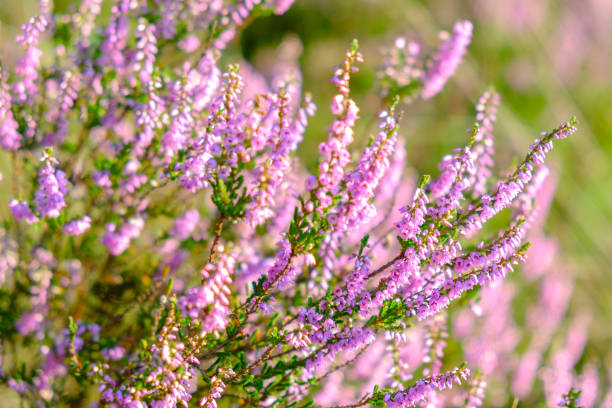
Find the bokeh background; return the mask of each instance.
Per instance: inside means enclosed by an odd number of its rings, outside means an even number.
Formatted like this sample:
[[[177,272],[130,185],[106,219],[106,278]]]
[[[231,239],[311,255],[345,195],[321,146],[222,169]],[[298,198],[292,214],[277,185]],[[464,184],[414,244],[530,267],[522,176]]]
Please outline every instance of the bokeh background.
[[[419,173],[437,174],[436,164],[444,154],[466,142],[466,129],[473,124],[474,104],[481,93],[492,85],[500,92],[502,102],[496,127],[496,153],[499,163],[509,166],[515,157],[522,156],[533,139],[543,130],[548,130],[572,116],[578,117],[579,132],[566,142],[558,143],[550,158],[551,165],[558,173],[558,189],[546,229],[558,242],[563,265],[574,277],[575,287],[570,304],[569,314],[591,313],[590,338],[580,364],[594,361],[605,375],[612,362],[609,352],[612,338],[612,0],[467,0],[459,1],[437,0],[298,0],[286,15],[265,17],[250,24],[233,44],[227,63],[244,58],[264,73],[269,70],[278,45],[290,35],[301,42],[299,63],[304,77],[304,89],[312,92],[319,110],[298,153],[312,166],[315,162],[318,142],[327,137],[325,127],[329,120],[328,105],[334,89],[329,82],[333,65],[340,62],[352,38],[358,38],[366,60],[355,79],[353,93],[362,110],[357,145],[363,146],[367,139],[366,129],[380,102],[371,91],[375,81],[375,71],[382,59],[382,47],[401,35],[435,48],[438,30],[450,28],[455,21],[468,18],[475,24],[474,37],[466,58],[442,93],[431,101],[418,101],[405,107],[400,131],[406,141],[408,161]],[[20,25],[37,10],[38,2],[31,0],[1,0],[0,5],[0,56],[4,62],[13,60],[12,47]],[[69,7],[68,1],[55,0],[57,10]]]

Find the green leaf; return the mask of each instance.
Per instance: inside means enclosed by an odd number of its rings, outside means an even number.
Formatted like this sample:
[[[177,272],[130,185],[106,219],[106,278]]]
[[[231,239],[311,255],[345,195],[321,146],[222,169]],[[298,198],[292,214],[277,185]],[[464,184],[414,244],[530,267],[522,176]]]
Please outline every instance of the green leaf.
[[[368,234],[366,234],[361,240],[360,248],[358,254],[359,257],[361,257],[363,253],[363,251],[367,246],[370,235]]]
[[[426,174],[426,175],[421,176],[421,178],[418,185],[420,189],[421,189],[430,182],[431,176]]]

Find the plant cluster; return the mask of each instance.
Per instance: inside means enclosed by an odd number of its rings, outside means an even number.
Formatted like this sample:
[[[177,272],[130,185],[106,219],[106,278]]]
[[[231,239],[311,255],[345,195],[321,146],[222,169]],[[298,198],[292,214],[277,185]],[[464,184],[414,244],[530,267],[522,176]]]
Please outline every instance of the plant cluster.
[[[538,136],[522,160],[495,178],[493,131],[500,96],[491,89],[477,101],[475,125],[467,132],[464,145],[442,159],[437,177],[423,176],[417,184],[405,174],[405,150],[399,129],[401,111],[413,100],[433,98],[455,72],[471,40],[473,26],[469,21],[456,22],[451,33],[442,32],[437,49],[423,53],[419,44],[398,38],[385,55],[379,74],[379,93],[382,106],[367,146],[357,154],[351,151],[361,110],[351,96],[351,82],[364,59],[355,40],[332,73],[331,83],[337,90],[330,107],[333,119],[313,172],[308,172],[295,155],[316,106],[310,95],[301,91],[301,77],[293,61],[279,61],[269,82],[248,65],[222,64],[225,49],[245,23],[258,16],[287,11],[291,0],[149,0],[115,0],[111,2],[84,0],[72,13],[53,13],[49,1],[41,1],[41,12],[24,24],[17,40],[24,50],[14,67],[3,66],[0,75],[0,144],[10,158],[10,174],[3,181],[8,207],[1,231],[0,274],[1,381],[34,406],[106,406],[110,407],[245,406],[285,407],[330,406],[481,406],[489,378],[508,370],[490,359],[503,359],[507,350],[495,337],[480,345],[477,339],[502,334],[506,326],[456,325],[454,339],[465,345],[465,362],[445,360],[449,317],[467,313],[458,323],[480,316],[483,325],[507,313],[504,280],[531,252],[526,238],[539,236],[551,194],[550,173],[543,161],[555,142],[576,132],[574,119]],[[552,379],[548,388],[558,403],[573,384]],[[565,306],[544,303],[540,309],[557,311],[559,321]],[[550,342],[550,334],[534,345],[536,354]],[[563,401],[576,400],[574,390]],[[551,285],[566,282],[553,276]]]

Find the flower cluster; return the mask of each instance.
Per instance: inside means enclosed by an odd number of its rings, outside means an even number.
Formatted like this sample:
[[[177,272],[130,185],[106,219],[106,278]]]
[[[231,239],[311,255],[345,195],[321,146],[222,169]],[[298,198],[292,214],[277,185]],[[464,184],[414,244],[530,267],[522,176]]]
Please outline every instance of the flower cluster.
[[[350,163],[350,154],[347,148],[353,142],[355,121],[359,118],[359,109],[355,102],[349,97],[351,75],[358,70],[355,64],[364,60],[359,52],[356,42],[346,54],[343,65],[336,67],[332,81],[336,86],[339,92],[332,98],[331,111],[336,117],[332,123],[328,141],[319,144],[319,151],[323,157],[319,165],[319,176],[312,175],[306,179],[306,187],[311,193],[312,198],[307,208],[307,212],[315,210],[320,213],[331,206],[333,201],[333,195],[337,194],[339,185],[344,178],[346,166]]]
[[[0,70],[0,146],[10,158],[10,173],[1,181],[6,197],[0,239],[0,383],[34,406],[89,406],[94,399],[108,407],[324,406],[333,403],[395,407],[451,405],[463,400],[470,408],[487,404],[487,384],[499,384],[497,376],[515,376],[512,388],[521,397],[531,390],[540,365],[546,398],[553,401],[575,383],[592,390],[597,377],[586,372],[574,382],[574,367],[583,350],[586,327],[576,327],[561,350],[547,351],[568,303],[550,292],[570,293],[571,283],[564,274],[550,271],[554,256],[541,230],[553,192],[553,172],[543,164],[554,143],[576,132],[574,119],[537,138],[522,161],[497,179],[493,132],[500,96],[493,90],[486,91],[476,104],[476,120],[463,145],[442,158],[435,177],[423,176],[418,183],[405,173],[408,155],[401,131],[401,113],[414,98],[432,99],[455,72],[472,37],[472,23],[456,22],[452,34],[442,33],[440,47],[426,58],[417,43],[397,38],[378,75],[381,87],[380,107],[364,139],[357,121],[363,113],[351,88],[360,75],[357,65],[365,62],[356,40],[332,72],[331,124],[312,168],[297,157],[315,109],[312,95],[304,93],[297,61],[301,45],[292,37],[279,46],[273,68],[264,74],[226,50],[245,25],[260,15],[283,14],[293,0],[192,1],[86,0],[74,12],[56,13],[50,2],[41,1],[41,14],[29,20],[16,40],[23,52],[13,65]],[[514,290],[506,275],[518,269],[530,254],[527,239],[540,244],[539,262],[525,264],[525,278],[541,284],[539,301],[531,306],[526,325],[539,335],[528,338],[525,355],[510,354],[518,341],[510,307]],[[353,143],[365,148],[352,154]]]

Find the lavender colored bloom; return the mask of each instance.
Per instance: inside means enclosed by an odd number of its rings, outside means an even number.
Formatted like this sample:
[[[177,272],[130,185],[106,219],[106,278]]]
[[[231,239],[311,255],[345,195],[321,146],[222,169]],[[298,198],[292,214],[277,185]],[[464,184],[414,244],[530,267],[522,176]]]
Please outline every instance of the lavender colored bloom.
[[[159,408],[168,407],[176,407],[189,401],[192,397],[189,391],[191,381],[196,375],[195,370],[191,365],[199,363],[195,357],[188,358],[184,357],[185,343],[179,340],[179,326],[174,322],[169,325],[165,325],[149,347],[150,358],[137,361],[135,369],[125,381],[128,386],[117,387],[117,382],[108,376],[104,376],[104,381],[99,389],[102,401],[107,403],[139,408],[144,408],[148,406]],[[134,383],[141,382],[144,377],[144,386],[134,387]],[[146,397],[150,404],[143,402]]]
[[[239,104],[239,97],[243,84],[241,77],[236,66],[230,66],[229,71],[224,74],[224,85],[220,95],[215,98],[210,108],[211,113],[208,119],[208,125],[211,129],[204,138],[199,139],[194,146],[193,153],[184,162],[176,166],[182,172],[180,180],[185,188],[191,191],[195,191],[207,187],[216,175],[224,181],[240,161],[245,161],[250,158],[246,153],[245,143],[246,135],[243,129],[245,117],[238,112]]]
[[[39,312],[35,311],[31,311],[23,314],[16,324],[16,328],[21,336],[25,336],[40,329],[40,326],[44,320],[44,316]]]
[[[363,56],[358,52],[356,43],[351,50],[347,51],[343,65],[337,67],[331,80],[337,86],[338,94],[332,99],[331,111],[336,117],[331,127],[328,141],[320,144],[319,149],[322,159],[319,165],[319,177],[311,176],[306,180],[307,189],[311,191],[312,198],[317,200],[316,211],[321,213],[332,204],[332,195],[337,193],[338,186],[344,177],[345,169],[351,160],[347,147],[352,143],[355,123],[359,116],[359,109],[355,102],[349,98],[351,74],[357,71],[356,63],[363,61]]]
[[[92,178],[94,183],[98,186],[102,188],[112,188],[112,183],[110,179],[110,171],[106,170],[102,171],[97,171],[93,173]]]
[[[573,367],[581,356],[583,352],[587,338],[587,330],[590,323],[590,317],[586,315],[582,315],[574,318],[568,330],[563,347],[551,355],[548,365],[540,373],[543,384],[547,402],[549,406],[553,406],[562,400],[563,395],[570,389],[574,381],[574,376]]]
[[[163,134],[161,144],[161,151],[166,161],[170,162],[177,153],[187,147],[195,122],[192,113],[192,100],[185,88],[183,83],[178,81],[171,84],[171,97],[174,101],[174,106],[172,110],[172,117],[170,125],[167,131]]]
[[[127,62],[124,53],[124,49],[126,48],[129,36],[129,23],[128,14],[139,4],[135,1],[129,0],[116,0],[111,9],[111,21],[105,29],[103,34],[104,38],[100,46],[101,54],[98,63],[101,67],[108,66],[115,67],[118,71],[123,73]]]
[[[421,58],[419,58],[420,46],[417,42],[409,42],[403,37],[399,37],[395,39],[393,46],[386,50],[384,56],[381,69],[378,71],[377,75],[381,84],[382,95],[385,97],[389,96],[391,92],[397,92],[398,90],[407,89],[421,79],[423,75],[423,70]],[[403,97],[410,102],[411,92]]]
[[[162,127],[162,114],[165,109],[165,100],[159,94],[159,89],[162,86],[160,81],[156,80],[146,82],[147,96],[146,101],[138,105],[136,124],[143,128],[136,136],[134,150],[136,155],[140,157],[144,155],[155,137],[155,131]]]
[[[114,346],[116,347],[103,349],[101,352],[104,358],[108,360],[118,360],[122,359],[125,355],[126,351],[123,347],[119,346]]]
[[[44,162],[43,168],[40,170],[38,180],[39,186],[35,194],[36,211],[40,213],[41,217],[57,218],[60,214],[60,210],[66,206],[64,196],[68,193],[66,176],[63,171],[54,168],[52,165],[58,163],[52,158],[43,158]]]
[[[22,137],[18,132],[18,125],[11,109],[11,98],[6,81],[7,72],[0,71],[0,146],[6,150],[15,150],[19,148],[21,143]]]
[[[485,390],[487,383],[482,376],[478,376],[473,379],[467,398],[466,396],[465,408],[477,408],[482,406],[485,392]]]
[[[480,202],[462,221],[461,233],[468,236],[481,229],[483,224],[504,208],[507,208],[531,180],[533,176],[533,171],[535,166],[543,163],[544,157],[553,148],[553,140],[563,139],[577,131],[573,120],[563,124],[549,133],[542,132],[542,139],[537,138],[530,147],[530,151],[524,160],[517,168],[511,176],[499,183],[495,192],[492,196],[485,194],[480,198]]]
[[[83,80],[79,73],[66,72],[63,77],[56,92],[59,103],[51,107],[47,113],[46,118],[50,123],[57,123],[54,129],[50,134],[44,135],[43,144],[48,146],[60,144],[63,140],[68,132],[69,118],[69,114],[83,86]]]
[[[452,371],[447,372],[441,375],[428,377],[417,381],[416,384],[404,391],[400,391],[393,394],[386,394],[384,400],[389,408],[397,408],[414,406],[421,401],[437,390],[443,390],[447,388],[452,388],[453,382],[460,386],[462,380],[466,381],[471,372],[466,368],[457,368]]]
[[[367,222],[376,215],[376,208],[371,201],[380,181],[389,168],[389,158],[392,154],[397,140],[397,125],[391,110],[380,113],[379,131],[372,144],[365,149],[354,171],[347,174],[345,179],[348,196],[347,201],[339,206],[336,211],[329,218],[338,230],[342,232]]]
[[[418,188],[414,193],[414,197],[410,206],[401,207],[402,219],[395,226],[400,236],[404,239],[416,239],[421,227],[425,221],[424,217],[427,213],[427,207],[429,200],[427,196],[422,188]]]
[[[275,197],[291,165],[290,156],[296,149],[307,124],[307,115],[314,115],[314,106],[308,96],[304,102],[304,106],[297,112],[297,118],[291,124],[287,117],[289,113],[288,108],[289,101],[285,93],[280,93],[276,102],[279,120],[277,135],[268,139],[267,143],[275,146],[262,167],[254,171],[255,182],[249,193],[252,199],[247,210],[246,220],[252,228],[262,224],[274,214],[272,210],[276,203]]]
[[[135,56],[135,61],[133,65],[133,69],[138,75],[143,84],[151,82],[154,66],[155,57],[158,50],[157,45],[156,31],[154,25],[148,25],[145,19],[140,19],[136,28],[136,38],[138,39],[137,48],[137,52]]]
[[[13,84],[13,90],[19,103],[24,103],[32,99],[38,90],[37,80],[39,76],[38,71],[40,64],[41,50],[37,48],[40,35],[47,29],[49,23],[45,16],[40,16],[36,17],[32,17],[28,22],[21,27],[22,33],[17,38],[17,42],[24,46],[26,54],[17,60],[15,72],[20,77],[20,81]]]
[[[198,211],[194,209],[186,211],[182,216],[176,218],[173,227],[170,229],[169,234],[181,240],[185,240],[189,238],[200,220],[200,215]]]
[[[230,315],[229,302],[229,296],[231,292],[230,286],[235,265],[235,261],[233,257],[227,253],[224,247],[219,245],[216,249],[219,258],[216,263],[208,263],[201,272],[202,278],[202,285],[190,288],[186,291],[185,296],[179,299],[178,305],[184,316],[188,316],[192,319],[199,321],[202,335],[209,333],[217,335],[219,330],[223,330],[227,324],[229,313]]]
[[[140,216],[131,218],[117,229],[117,226],[111,223],[106,225],[106,232],[102,238],[101,241],[112,255],[118,255],[124,252],[129,246],[132,240],[137,238],[140,234],[144,227],[144,220]]]
[[[261,13],[284,13],[294,0],[108,0],[109,13],[102,13],[103,0],[84,0],[77,10],[59,13],[49,0],[40,0],[41,15],[30,20],[17,40],[25,50],[12,72],[0,71],[0,146],[11,151],[10,186],[17,198],[8,202],[14,221],[6,220],[0,234],[0,283],[2,292],[0,310],[19,335],[2,340],[1,348],[29,351],[1,361],[0,380],[34,405],[56,406],[66,398],[78,405],[91,397],[110,407],[163,407],[306,404],[322,389],[316,401],[345,406],[387,405],[392,407],[461,405],[482,407],[485,384],[514,377],[513,391],[524,396],[540,373],[549,402],[576,382],[585,390],[586,405],[595,404],[597,375],[585,368],[579,378],[573,371],[584,345],[586,327],[572,327],[563,350],[548,347],[567,307],[571,286],[546,245],[540,247],[540,272],[526,274],[533,284],[542,275],[538,301],[526,300],[524,325],[534,333],[521,340],[511,306],[519,281],[503,279],[547,238],[541,230],[554,187],[543,161],[554,141],[575,132],[573,120],[536,140],[526,158],[500,181],[493,180],[493,128],[499,96],[492,90],[482,95],[476,107],[476,122],[467,145],[444,156],[434,179],[403,180],[406,153],[398,138],[397,102],[432,98],[455,71],[471,39],[472,23],[458,22],[452,34],[441,33],[441,45],[429,59],[418,44],[399,38],[383,60],[379,76],[383,97],[378,126],[360,156],[350,152],[361,112],[351,93],[353,75],[363,58],[355,41],[330,79],[337,91],[330,101],[331,123],[315,169],[309,176],[296,153],[315,108],[308,92],[302,96],[301,43],[287,36],[261,74],[249,65],[230,65],[223,74],[217,64],[232,58],[224,50],[246,24]],[[480,374],[461,392],[437,393],[467,379],[469,371],[463,367],[443,373],[443,364],[463,357]],[[471,238],[489,219],[505,209],[510,220],[482,242]],[[97,396],[64,386],[69,376],[85,387],[99,386]],[[493,389],[490,404],[505,400],[504,390]],[[103,327],[68,318],[98,317]],[[459,338],[448,339],[448,322],[455,322]],[[48,31],[51,46],[39,47],[42,31]],[[42,164],[30,162],[43,150]],[[528,253],[527,238],[537,244]],[[525,353],[515,347],[525,339]]]
[[[314,376],[316,369],[333,360],[336,355],[341,352],[346,352],[359,349],[373,342],[375,338],[374,334],[370,329],[354,328],[350,329],[346,328],[343,332],[337,333],[333,340],[335,341],[328,342],[324,350],[318,352],[313,358],[306,361],[305,368],[306,371],[309,376]]]
[[[219,377],[215,376],[211,378],[210,387],[208,394],[201,399],[199,405],[200,407],[209,408],[217,408],[216,400],[220,399],[224,392],[226,387],[226,385],[223,380],[236,374],[230,369],[220,370]]]
[[[267,278],[263,285],[265,289],[272,287],[283,289],[291,285],[297,271],[297,269],[292,261],[295,255],[291,250],[291,246],[287,240],[283,240],[277,243],[278,249],[273,266],[267,271]]]
[[[181,8],[182,4],[171,0],[156,0],[157,9],[157,13],[160,18],[156,26],[156,29],[164,39],[173,39],[177,33],[177,27],[176,27],[180,17]]]
[[[591,362],[584,369],[583,373],[578,377],[577,382],[578,383],[577,388],[581,390],[580,403],[583,408],[590,408],[594,407],[598,397],[599,377],[597,366]]]
[[[212,100],[216,91],[221,84],[222,73],[217,66],[217,58],[214,53],[210,51],[205,52],[195,68],[191,68],[187,74],[186,90],[193,100],[193,111],[200,112],[206,108]]]
[[[39,221],[39,219],[31,210],[27,202],[25,201],[19,201],[14,199],[9,202],[9,207],[12,214],[15,219],[19,220],[23,219],[29,224],[35,223]]]
[[[283,14],[291,7],[295,0],[276,0],[275,8],[274,10],[276,14]]]
[[[442,41],[431,62],[426,68],[426,72],[422,78],[422,83],[423,87],[421,92],[423,99],[429,99],[441,91],[444,85],[454,73],[461,61],[471,40],[473,27],[472,23],[468,20],[455,23],[452,36],[446,32],[441,32],[439,38]]]
[[[72,220],[65,224],[63,227],[64,232],[69,235],[75,236],[80,235],[87,231],[91,226],[91,218],[87,216],[83,216],[83,217]]]
[[[494,142],[492,133],[494,124],[496,120],[497,108],[499,104],[499,94],[493,90],[485,92],[480,98],[476,106],[476,117],[478,129],[474,139],[472,149],[476,157],[475,160],[477,168],[474,181],[472,182],[474,194],[478,196],[486,193],[486,185],[487,181],[491,176],[491,169],[493,165]]]

